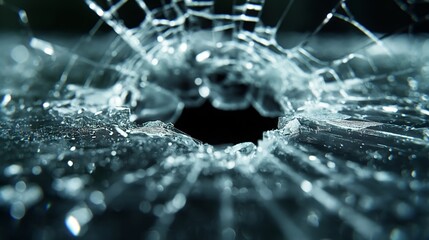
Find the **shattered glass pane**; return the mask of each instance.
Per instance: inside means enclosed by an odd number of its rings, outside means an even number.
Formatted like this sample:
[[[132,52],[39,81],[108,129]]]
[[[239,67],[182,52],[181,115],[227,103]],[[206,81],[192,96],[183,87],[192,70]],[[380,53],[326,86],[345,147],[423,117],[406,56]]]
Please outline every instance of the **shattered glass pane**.
[[[428,35],[429,1],[384,0],[376,3],[368,0],[312,1],[239,0],[233,1],[209,0],[88,0],[71,4],[65,15],[69,21],[60,31],[50,35],[38,30],[37,23],[46,12],[31,12],[31,3],[0,0],[0,165],[0,233],[1,239],[120,239],[126,236],[143,239],[429,239],[429,114],[429,40]],[[174,126],[186,109],[200,109],[208,104],[221,111],[240,111],[253,107],[261,116],[278,119],[277,128],[265,131],[257,142],[208,144]],[[81,13],[98,18],[82,38],[72,31]],[[215,116],[204,128],[216,128]],[[252,128],[252,119],[244,119],[241,124]]]

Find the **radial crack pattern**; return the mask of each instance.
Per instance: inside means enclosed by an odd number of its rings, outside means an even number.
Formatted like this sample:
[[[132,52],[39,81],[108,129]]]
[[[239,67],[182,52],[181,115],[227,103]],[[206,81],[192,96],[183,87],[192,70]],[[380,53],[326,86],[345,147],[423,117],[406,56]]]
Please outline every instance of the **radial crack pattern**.
[[[71,47],[62,46],[59,35],[49,41],[33,32],[31,16],[22,9],[0,0],[0,17],[14,23],[10,37],[0,37],[0,85],[0,235],[6,239],[48,239],[71,238],[94,239],[122,239],[125,232],[130,238],[146,239],[429,239],[429,161],[429,47],[428,33],[423,30],[429,16],[427,1],[384,0],[380,6],[368,0],[327,1],[320,5],[306,1],[222,0],[85,0],[86,10],[100,18],[91,30]],[[173,126],[185,108],[198,108],[208,103],[219,110],[236,111],[252,107],[262,116],[279,118],[277,128],[265,132],[257,143],[245,142],[237,144],[208,145]],[[308,33],[291,31],[296,13],[302,22],[312,27]],[[320,6],[320,11],[310,15],[304,10]],[[376,21],[371,23],[365,13],[374,13]],[[205,128],[213,128],[214,120],[204,123]],[[315,22],[303,20],[313,18]]]

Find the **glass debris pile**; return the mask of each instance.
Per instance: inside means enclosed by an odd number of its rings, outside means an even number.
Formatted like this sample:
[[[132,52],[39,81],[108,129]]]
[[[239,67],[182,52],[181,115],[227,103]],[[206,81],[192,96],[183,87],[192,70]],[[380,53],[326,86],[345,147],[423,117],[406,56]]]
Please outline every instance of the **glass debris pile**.
[[[0,121],[0,236],[7,238],[46,239],[70,238],[99,239],[120,239],[126,234],[133,238],[158,239],[425,239],[429,236],[429,171],[429,35],[421,30],[429,18],[426,1],[384,1],[389,6],[408,21],[402,28],[386,25],[388,32],[380,34],[365,26],[355,11],[358,6],[372,6],[370,1],[335,1],[311,33],[291,35],[280,31],[297,2],[285,0],[284,11],[273,21],[264,20],[270,0],[236,0],[228,4],[218,0],[180,0],[146,1],[142,0],[98,1],[87,0],[86,4],[101,20],[72,48],[63,47],[27,32],[31,40],[16,35],[0,38]],[[248,142],[218,146],[205,144],[173,126],[184,108],[200,106],[208,100],[215,108],[232,111],[252,106],[263,116],[279,118],[278,128],[265,132],[257,144]],[[25,11],[0,0],[0,9],[14,13],[24,27],[32,23]],[[327,34],[337,25],[348,34]],[[115,34],[102,33],[103,24],[109,25]]]

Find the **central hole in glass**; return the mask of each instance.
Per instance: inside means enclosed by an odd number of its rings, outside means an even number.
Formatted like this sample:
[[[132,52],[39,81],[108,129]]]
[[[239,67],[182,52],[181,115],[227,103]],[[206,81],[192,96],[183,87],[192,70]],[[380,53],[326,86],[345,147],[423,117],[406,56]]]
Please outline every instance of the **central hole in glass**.
[[[214,108],[210,103],[207,102],[200,107],[196,108],[185,108],[182,113],[179,119],[175,124],[175,127],[195,138],[212,145],[229,144],[234,144],[244,142],[252,142],[256,144],[262,137],[262,132],[269,130],[276,129],[278,120],[277,118],[269,118],[261,116],[254,108],[250,108],[243,110],[225,111]]]

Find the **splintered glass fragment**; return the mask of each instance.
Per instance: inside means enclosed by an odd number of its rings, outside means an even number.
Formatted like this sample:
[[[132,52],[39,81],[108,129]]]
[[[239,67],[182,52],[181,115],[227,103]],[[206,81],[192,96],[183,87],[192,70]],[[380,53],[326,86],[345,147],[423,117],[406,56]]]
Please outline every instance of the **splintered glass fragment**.
[[[125,236],[136,239],[429,239],[429,211],[429,44],[427,27],[428,1],[385,0],[381,1],[359,0],[310,1],[240,0],[233,1],[211,0],[90,0],[58,3],[44,0],[39,5],[0,0],[0,159],[0,235],[2,239],[121,239]]]

